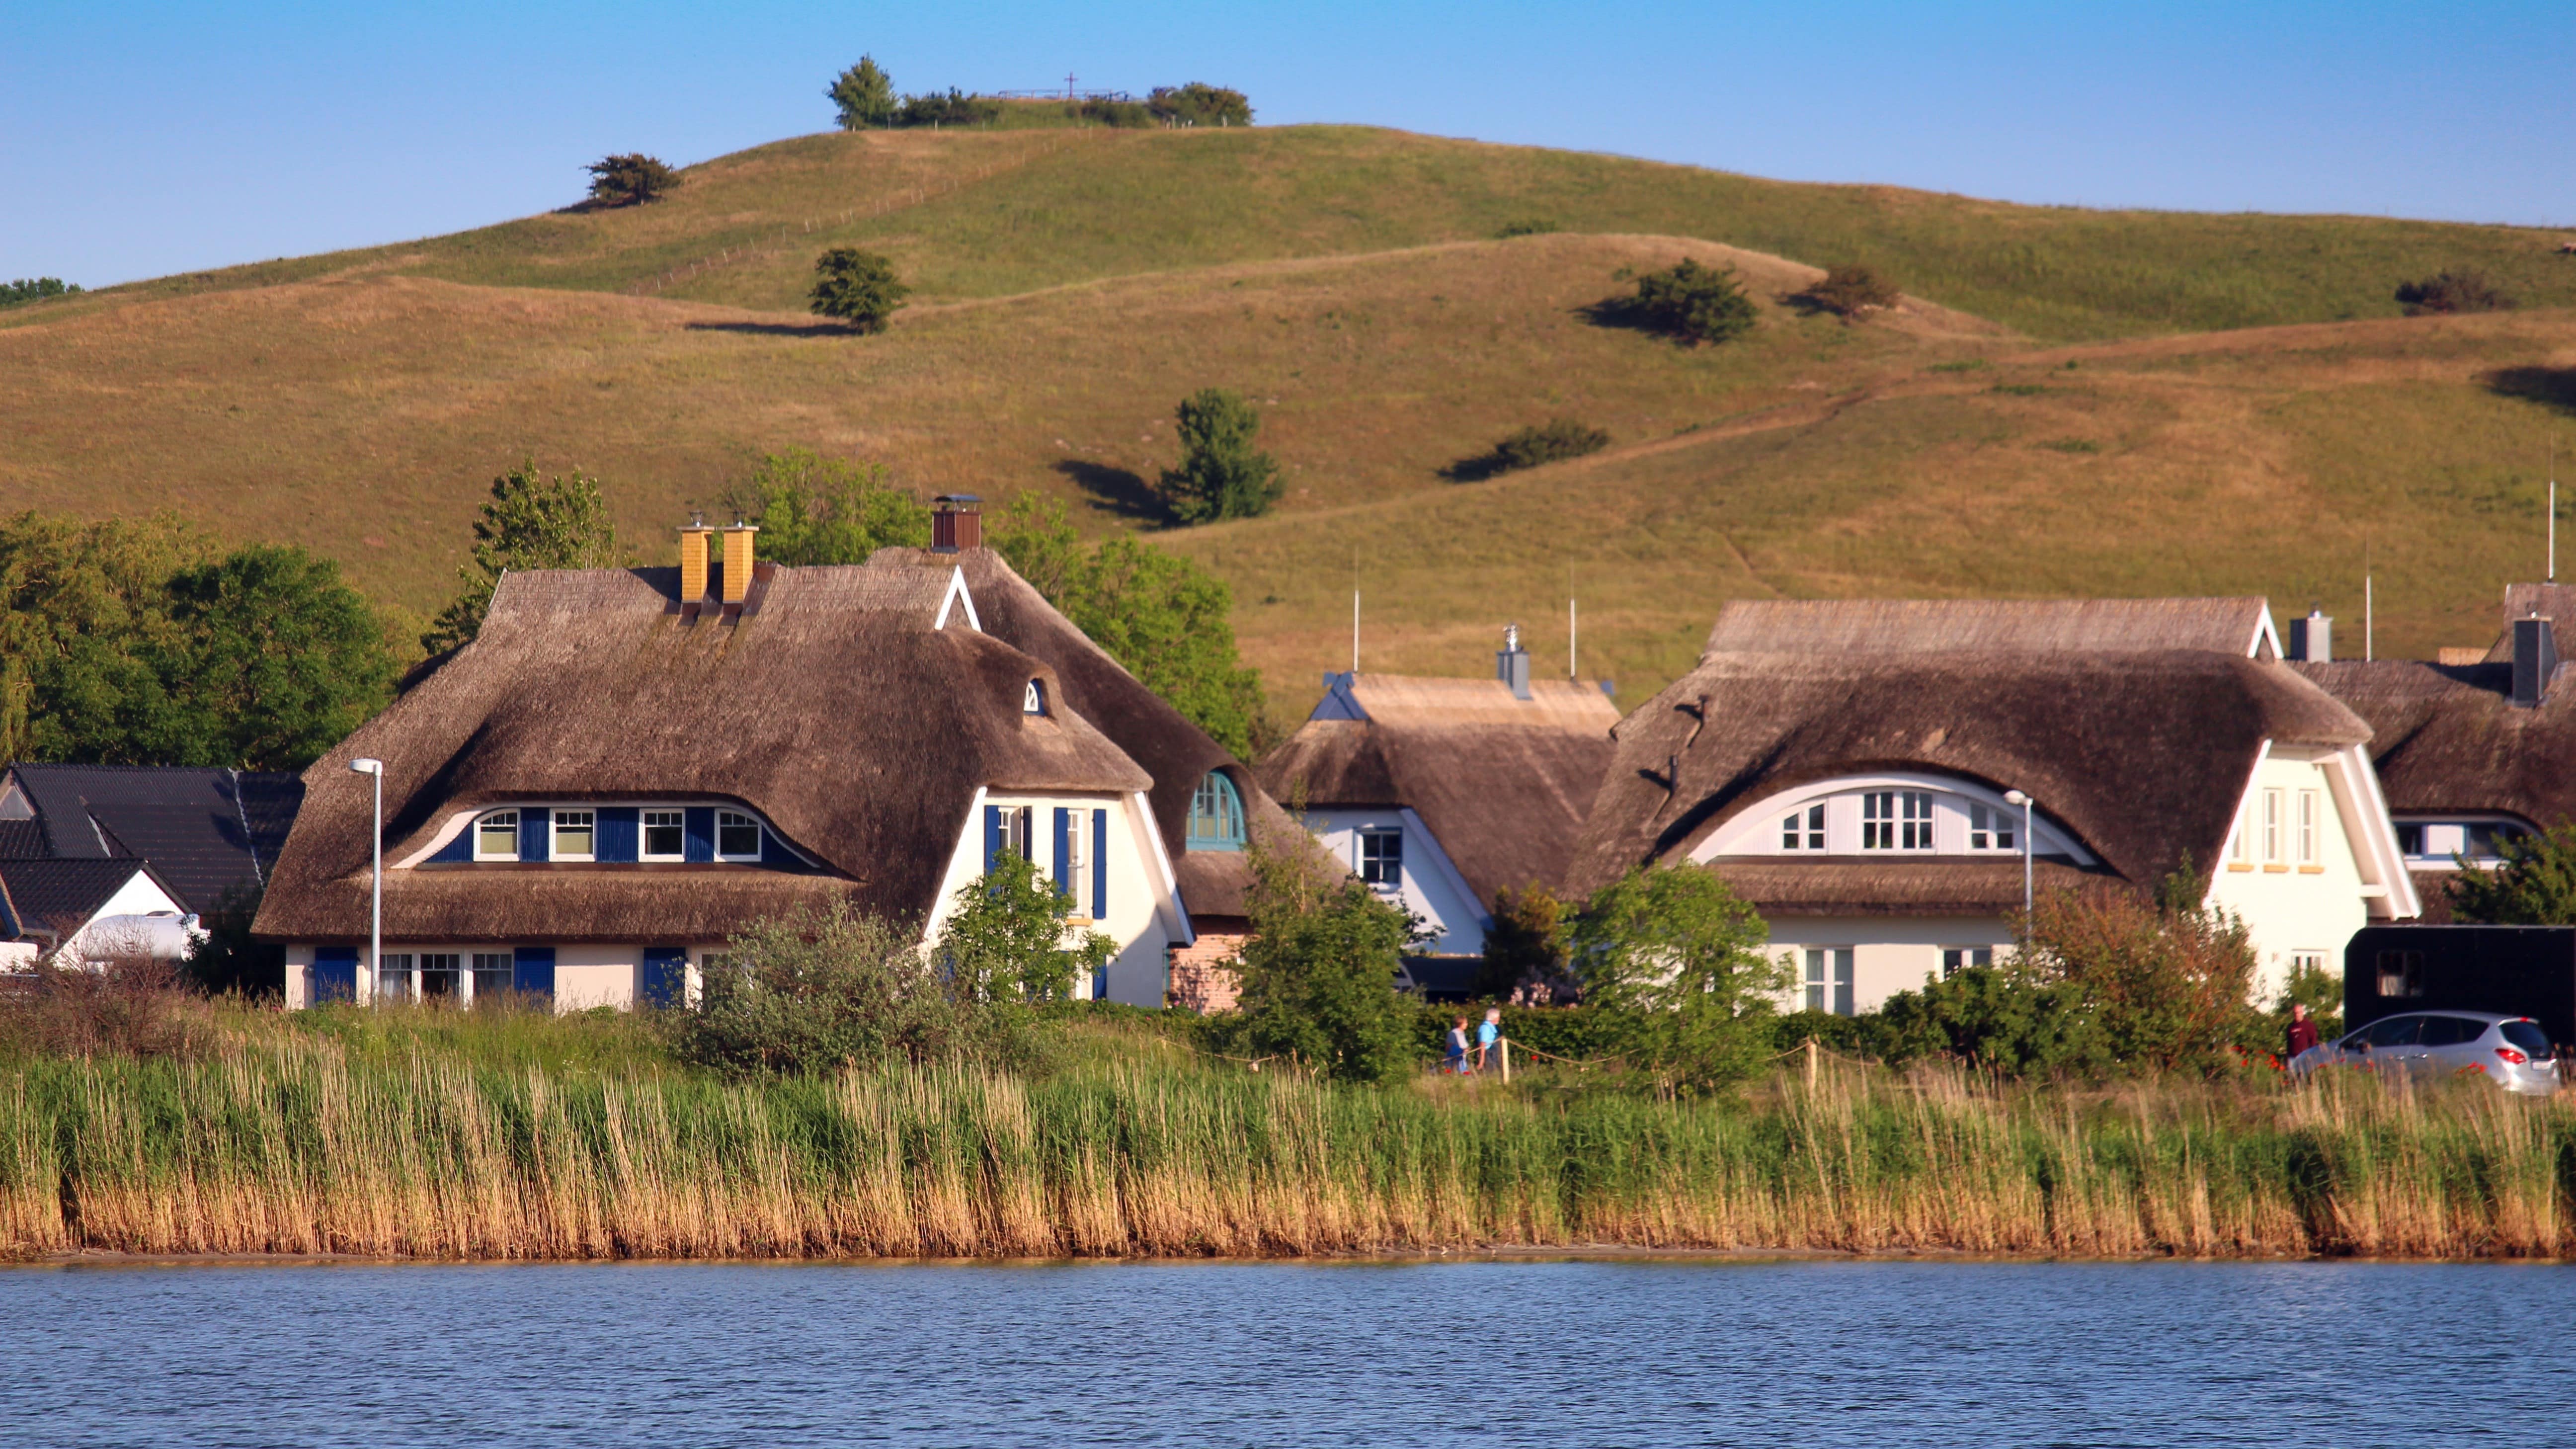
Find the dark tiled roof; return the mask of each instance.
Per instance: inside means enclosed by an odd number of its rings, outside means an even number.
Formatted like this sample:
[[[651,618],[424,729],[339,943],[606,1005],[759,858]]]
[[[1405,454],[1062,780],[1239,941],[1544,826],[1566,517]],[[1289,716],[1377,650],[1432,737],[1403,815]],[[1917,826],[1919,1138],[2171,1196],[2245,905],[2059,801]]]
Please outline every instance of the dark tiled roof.
[[[33,928],[67,936],[85,924],[116,892],[146,866],[137,859],[90,859],[0,860],[0,880],[5,880],[7,895],[22,936]]]
[[[109,766],[19,763],[10,770],[37,809],[46,855],[63,860],[94,860],[137,855],[152,862],[156,874],[190,911],[207,911],[228,888],[256,886],[279,853],[301,800],[302,784],[295,775],[189,767]],[[23,828],[0,836],[0,852],[25,855],[23,836]]]

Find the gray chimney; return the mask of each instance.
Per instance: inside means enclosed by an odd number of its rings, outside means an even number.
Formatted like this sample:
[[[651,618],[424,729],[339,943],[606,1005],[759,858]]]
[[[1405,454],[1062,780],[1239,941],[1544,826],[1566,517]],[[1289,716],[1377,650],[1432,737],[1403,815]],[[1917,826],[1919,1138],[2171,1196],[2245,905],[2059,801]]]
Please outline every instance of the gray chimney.
[[[2288,654],[2292,660],[2311,662],[2332,662],[2331,640],[2332,620],[2314,607],[2306,618],[2292,620]]]
[[[2534,616],[2512,622],[2512,672],[2511,703],[2521,707],[2536,707],[2543,703],[2557,665],[2551,620]]]
[[[1520,643],[1518,627],[1516,623],[1507,626],[1504,647],[1497,655],[1497,678],[1508,684],[1515,698],[1526,701],[1532,698],[1530,679],[1530,657]]]

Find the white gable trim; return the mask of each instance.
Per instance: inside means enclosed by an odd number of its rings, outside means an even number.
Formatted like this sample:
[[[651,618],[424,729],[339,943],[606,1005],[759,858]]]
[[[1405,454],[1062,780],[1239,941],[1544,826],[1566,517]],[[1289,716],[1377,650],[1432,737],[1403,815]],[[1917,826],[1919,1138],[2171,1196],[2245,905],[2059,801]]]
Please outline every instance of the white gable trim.
[[[2266,602],[2260,607],[2254,633],[2248,644],[2247,653],[2250,658],[2279,660],[2287,657]],[[2268,644],[2269,653],[2264,652]]]
[[[1130,817],[1151,845],[1151,857],[1159,874],[1158,898],[1169,903],[1172,915],[1167,927],[1175,944],[1183,946],[1195,944],[1195,928],[1177,881],[1177,875],[1145,794],[1134,792],[1128,797]]]
[[[2369,914],[2376,919],[2406,919],[2421,916],[2422,905],[2395,835],[2394,821],[2364,745],[2342,747],[2323,763],[2331,794],[2344,817],[2344,825],[2364,887]]]
[[[979,633],[984,632],[960,565],[952,568],[952,574],[934,621],[933,630],[944,630],[955,606],[962,601],[967,624]]]
[[[1412,807],[1400,807],[1400,815],[1408,833],[1428,843],[1432,859],[1442,878],[1456,893],[1458,897],[1468,902],[1475,913],[1474,923],[1480,932],[1492,927],[1491,903],[1482,899],[1464,878],[1437,837]]]

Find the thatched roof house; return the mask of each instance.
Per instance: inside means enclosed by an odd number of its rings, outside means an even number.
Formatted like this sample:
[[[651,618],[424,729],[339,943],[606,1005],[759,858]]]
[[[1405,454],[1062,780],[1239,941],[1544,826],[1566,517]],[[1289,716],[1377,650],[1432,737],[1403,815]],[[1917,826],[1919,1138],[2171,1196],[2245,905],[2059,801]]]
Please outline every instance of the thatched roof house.
[[[1342,863],[1397,896],[1424,918],[1440,952],[1479,953],[1496,892],[1505,888],[1558,887],[1609,758],[1617,711],[1597,685],[1570,680],[1533,680],[1515,638],[1498,657],[1497,678],[1487,679],[1348,674],[1327,675],[1325,697],[1295,734],[1262,762],[1261,774],[1272,795],[1298,804],[1308,825]]]
[[[2212,875],[2212,897],[2246,914],[2276,975],[2302,957],[2332,958],[2362,921],[2414,914],[2414,902],[2366,756],[2367,725],[2288,666],[2268,659],[2271,624],[2227,601],[2143,601],[2119,605],[1961,603],[1956,633],[1941,628],[1941,603],[1729,606],[1699,667],[1619,722],[1615,755],[1568,875],[1573,889],[1591,889],[1640,864],[1702,863],[1727,877],[1763,911],[1820,1009],[1852,1010],[2007,946],[2029,868],[2037,889],[2149,890],[2186,863]],[[1776,625],[1786,650],[1754,650],[1750,618]],[[2028,837],[2013,791],[2032,798]]]
[[[1164,951],[1191,938],[1149,793],[1155,778],[1072,704],[1085,685],[985,628],[960,560],[757,570],[691,598],[689,584],[719,572],[686,556],[682,568],[514,573],[500,583],[479,637],[308,771],[305,808],[273,876],[257,931],[335,969],[368,934],[371,783],[350,761],[384,761],[386,966],[419,990],[468,989],[461,973],[575,1000],[626,1000],[754,918],[832,900],[934,929],[953,896],[1002,847],[1025,851],[1067,888],[1076,918],[1117,937],[1122,951],[1100,991],[1160,1005]]]

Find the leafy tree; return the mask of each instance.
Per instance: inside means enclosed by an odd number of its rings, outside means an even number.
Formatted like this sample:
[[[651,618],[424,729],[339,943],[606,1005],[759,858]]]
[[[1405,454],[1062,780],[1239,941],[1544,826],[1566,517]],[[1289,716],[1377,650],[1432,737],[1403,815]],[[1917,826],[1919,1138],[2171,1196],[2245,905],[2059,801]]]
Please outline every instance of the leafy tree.
[[[1893,307],[1899,299],[1899,291],[1865,266],[1849,264],[1830,268],[1825,277],[1800,295],[1813,306],[1850,320],[1869,310]]]
[[[1200,565],[1131,538],[1114,538],[1094,548],[1081,543],[1057,502],[1022,493],[994,523],[987,540],[1024,578],[1122,666],[1239,758],[1252,759],[1271,742],[1259,674],[1241,665],[1231,624],[1231,589]]]
[[[42,277],[31,279],[18,279],[0,285],[0,308],[54,297],[80,294],[83,290],[78,284],[66,284],[60,278]]]
[[[1564,904],[1544,886],[1534,882],[1522,888],[1500,887],[1493,902],[1492,921],[1484,936],[1483,965],[1477,981],[1480,995],[1501,997],[1524,983],[1554,983],[1565,976],[1568,960]]]
[[[610,155],[585,168],[593,177],[589,190],[590,201],[605,206],[637,205],[657,199],[681,182],[678,173],[657,158],[639,153]]]
[[[219,557],[205,538],[171,519],[78,523],[27,513],[0,524],[0,747],[12,758],[119,764],[182,764],[300,769],[384,703],[397,667],[381,625],[364,599],[340,581],[335,566],[292,547],[253,545]]]
[[[463,646],[475,637],[501,575],[508,570],[617,567],[627,557],[618,542],[597,479],[576,471],[548,479],[540,474],[531,459],[495,479],[474,528],[475,541],[469,561],[460,568],[460,591],[421,638],[422,647],[434,656]]]
[[[1059,888],[1017,852],[1004,852],[982,877],[959,888],[953,912],[943,926],[933,952],[952,988],[962,999],[994,1006],[1069,999],[1076,979],[1105,965],[1115,953],[1115,940],[1098,932],[1086,932],[1073,947],[1066,946],[1068,902]]]
[[[2108,1063],[2094,1011],[2080,983],[2041,980],[2008,964],[1966,968],[1917,990],[1890,997],[1878,1013],[1888,1028],[1885,1051],[1893,1062],[1946,1053],[1987,1069],[2021,1077],[2097,1068]]]
[[[2400,283],[2394,294],[2408,316],[2484,312],[2512,309],[2516,303],[2477,270],[2464,268],[2444,271],[2425,278]]]
[[[336,564],[294,547],[252,544],[211,563],[179,571],[169,585],[178,632],[162,664],[167,691],[186,736],[165,756],[168,762],[223,764],[256,769],[296,769],[319,757],[389,702],[398,668],[368,601],[342,582]]]
[[[924,546],[930,541],[930,510],[907,492],[887,485],[884,466],[823,457],[808,448],[793,448],[764,456],[748,480],[729,491],[728,502],[761,529],[760,548],[763,555],[784,565],[861,564],[877,549],[892,546]]]
[[[1253,120],[1253,113],[1245,93],[1200,82],[1192,82],[1180,87],[1158,87],[1150,92],[1147,105],[1152,114],[1170,124],[1184,126],[1250,126]]]
[[[895,117],[896,103],[890,76],[869,56],[864,55],[859,63],[840,74],[825,93],[835,106],[840,129],[852,131],[890,124]]]
[[[1723,343],[1753,330],[1757,309],[1731,267],[1708,268],[1687,257],[1671,269],[1637,277],[1635,295],[1606,304],[1604,311],[1616,314],[1646,328],[1666,333],[1694,345]]]
[[[1179,468],[1162,473],[1159,492],[1175,518],[1183,524],[1263,515],[1286,489],[1275,459],[1252,446],[1260,424],[1258,414],[1244,397],[1225,389],[1207,388],[1182,401],[1177,408],[1178,431],[1183,450]]]
[[[932,969],[912,935],[836,901],[829,909],[802,908],[781,918],[756,922],[731,938],[726,951],[704,970],[699,1001],[672,1020],[677,1049],[685,1059],[739,1076],[817,1075],[889,1063],[1021,1065],[1035,1054],[1024,1011],[995,1011]]]
[[[2491,870],[2472,866],[2462,857],[2447,887],[2455,919],[2465,923],[2520,925],[2576,924],[2576,822],[2565,822],[2541,835],[2506,838],[2499,843],[2500,864]]]
[[[1418,920],[1348,876],[1331,879],[1305,854],[1274,850],[1256,839],[1247,854],[1255,882],[1247,900],[1253,935],[1239,953],[1241,1042],[1259,1055],[1284,1057],[1340,1080],[1379,1083],[1408,1072],[1417,1056],[1411,1030],[1414,1012],[1393,988],[1402,952],[1418,931]]]
[[[1584,983],[1586,1003],[1620,1020],[1627,1054],[1672,1086],[1710,1090],[1727,1088],[1753,1075],[1769,1059],[1772,997],[1788,984],[1786,968],[1762,954],[1768,931],[1758,914],[1722,878],[1701,867],[1638,868],[1587,900],[1571,932],[1571,962]]]
[[[860,333],[881,332],[910,290],[897,279],[891,260],[881,255],[846,246],[827,250],[815,262],[816,279],[809,295],[810,308],[815,314],[839,319]]]

